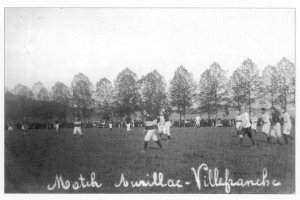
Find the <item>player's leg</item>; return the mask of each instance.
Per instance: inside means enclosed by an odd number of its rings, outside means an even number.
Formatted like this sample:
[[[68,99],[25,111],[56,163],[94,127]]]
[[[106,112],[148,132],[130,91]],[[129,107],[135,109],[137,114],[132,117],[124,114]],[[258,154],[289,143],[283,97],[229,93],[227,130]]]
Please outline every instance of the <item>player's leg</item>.
[[[148,150],[147,149],[148,144],[155,130],[148,130],[147,129],[146,134],[144,138],[144,151]]]
[[[285,141],[286,144],[288,144],[288,137],[290,134],[291,129],[291,125],[289,124],[284,124],[283,127],[283,137]]]
[[[254,138],[253,140],[251,128],[250,126],[249,128],[247,128],[246,132],[252,143],[252,145],[255,145]]]
[[[160,148],[161,149],[163,149],[162,145],[160,141],[157,137],[155,133],[155,131],[152,136],[152,140],[156,142]]]
[[[243,129],[239,130],[238,134],[239,132],[239,134],[240,142],[239,140],[240,144],[242,144],[245,130],[244,131],[244,127]]]
[[[77,128],[79,127],[74,127],[73,132],[73,136],[77,136],[76,135],[78,131]]]
[[[278,144],[282,144],[280,140],[281,136],[282,136],[281,133],[281,127],[280,123],[277,123],[275,126],[275,132]]]
[[[169,140],[171,139],[170,128],[170,122],[167,122],[167,124],[165,124],[166,128],[166,134]]]

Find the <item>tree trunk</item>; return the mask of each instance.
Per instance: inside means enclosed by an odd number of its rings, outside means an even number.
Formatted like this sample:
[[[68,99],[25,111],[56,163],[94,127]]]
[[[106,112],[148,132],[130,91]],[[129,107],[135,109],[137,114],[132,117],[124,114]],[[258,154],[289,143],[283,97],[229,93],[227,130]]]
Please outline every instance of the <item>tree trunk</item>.
[[[248,98],[249,102],[249,115],[251,112],[251,92],[249,90],[249,100]]]
[[[284,107],[286,111],[287,105],[287,93],[285,89],[285,98]]]
[[[181,128],[181,110],[180,108],[179,115],[180,113],[180,118],[179,125]]]

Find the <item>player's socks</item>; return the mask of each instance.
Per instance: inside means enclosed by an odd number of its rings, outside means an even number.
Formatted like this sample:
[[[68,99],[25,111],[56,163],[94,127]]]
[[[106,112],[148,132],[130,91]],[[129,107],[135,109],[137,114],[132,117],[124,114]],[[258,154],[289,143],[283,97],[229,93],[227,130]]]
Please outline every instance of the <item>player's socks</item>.
[[[169,135],[168,137],[169,141],[171,138]]]
[[[253,145],[255,145],[255,143],[252,137],[250,137],[252,144]]]
[[[159,140],[157,141],[156,142],[162,150],[162,147],[163,149],[162,145]]]
[[[288,140],[287,135],[283,134],[283,138],[284,138],[286,144],[288,144]]]
[[[144,144],[144,150],[146,150],[148,145],[148,142],[145,141]]]
[[[267,142],[269,145],[270,141],[270,137],[267,137]]]

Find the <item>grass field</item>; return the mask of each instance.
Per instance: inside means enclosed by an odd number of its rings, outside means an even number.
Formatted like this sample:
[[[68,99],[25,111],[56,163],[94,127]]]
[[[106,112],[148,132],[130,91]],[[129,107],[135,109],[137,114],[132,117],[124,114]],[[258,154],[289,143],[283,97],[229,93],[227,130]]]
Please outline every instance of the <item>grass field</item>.
[[[224,172],[226,168],[230,171],[230,179],[261,179],[263,168],[268,169],[268,179],[275,179],[281,182],[281,186],[257,187],[232,187],[230,193],[295,193],[295,141],[291,139],[288,145],[266,144],[265,136],[260,133],[253,135],[257,145],[252,147],[249,139],[245,137],[243,146],[239,146],[239,139],[236,135],[234,128],[171,128],[172,139],[168,142],[165,138],[161,140],[165,150],[161,151],[154,142],[150,142],[147,153],[141,153],[143,146],[143,128],[133,128],[133,135],[127,135],[125,129],[114,129],[110,133],[109,129],[84,129],[84,138],[72,136],[72,129],[62,129],[58,135],[54,130],[31,130],[26,136],[22,136],[22,132],[17,130],[11,134],[5,133],[5,193],[70,193],[84,193],[88,192],[95,193],[225,193],[224,187],[203,187],[199,191],[191,167],[197,168],[201,163],[205,163],[211,168],[219,168],[219,177],[224,177]],[[190,185],[185,185],[181,188],[161,187],[140,187],[136,188],[128,187],[115,188],[114,184],[119,183],[122,172],[128,181],[132,180],[151,179],[153,172],[162,172],[165,179],[179,179],[184,183],[189,181]],[[89,180],[91,172],[95,172],[97,181],[103,184],[100,189],[89,187],[77,190],[71,190],[56,189],[52,191],[47,190],[47,185],[54,185],[55,175],[61,175],[64,180],[78,181],[80,174]],[[296,137],[293,129],[292,136]]]

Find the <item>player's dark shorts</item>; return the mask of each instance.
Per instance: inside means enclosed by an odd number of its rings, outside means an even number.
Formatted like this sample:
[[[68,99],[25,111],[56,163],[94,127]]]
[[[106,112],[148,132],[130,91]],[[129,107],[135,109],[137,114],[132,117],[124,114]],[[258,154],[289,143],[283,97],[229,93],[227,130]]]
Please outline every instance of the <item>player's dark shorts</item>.
[[[247,128],[242,128],[241,132],[240,133],[241,135],[245,135],[246,133],[249,137],[253,137],[252,136],[251,126]]]

